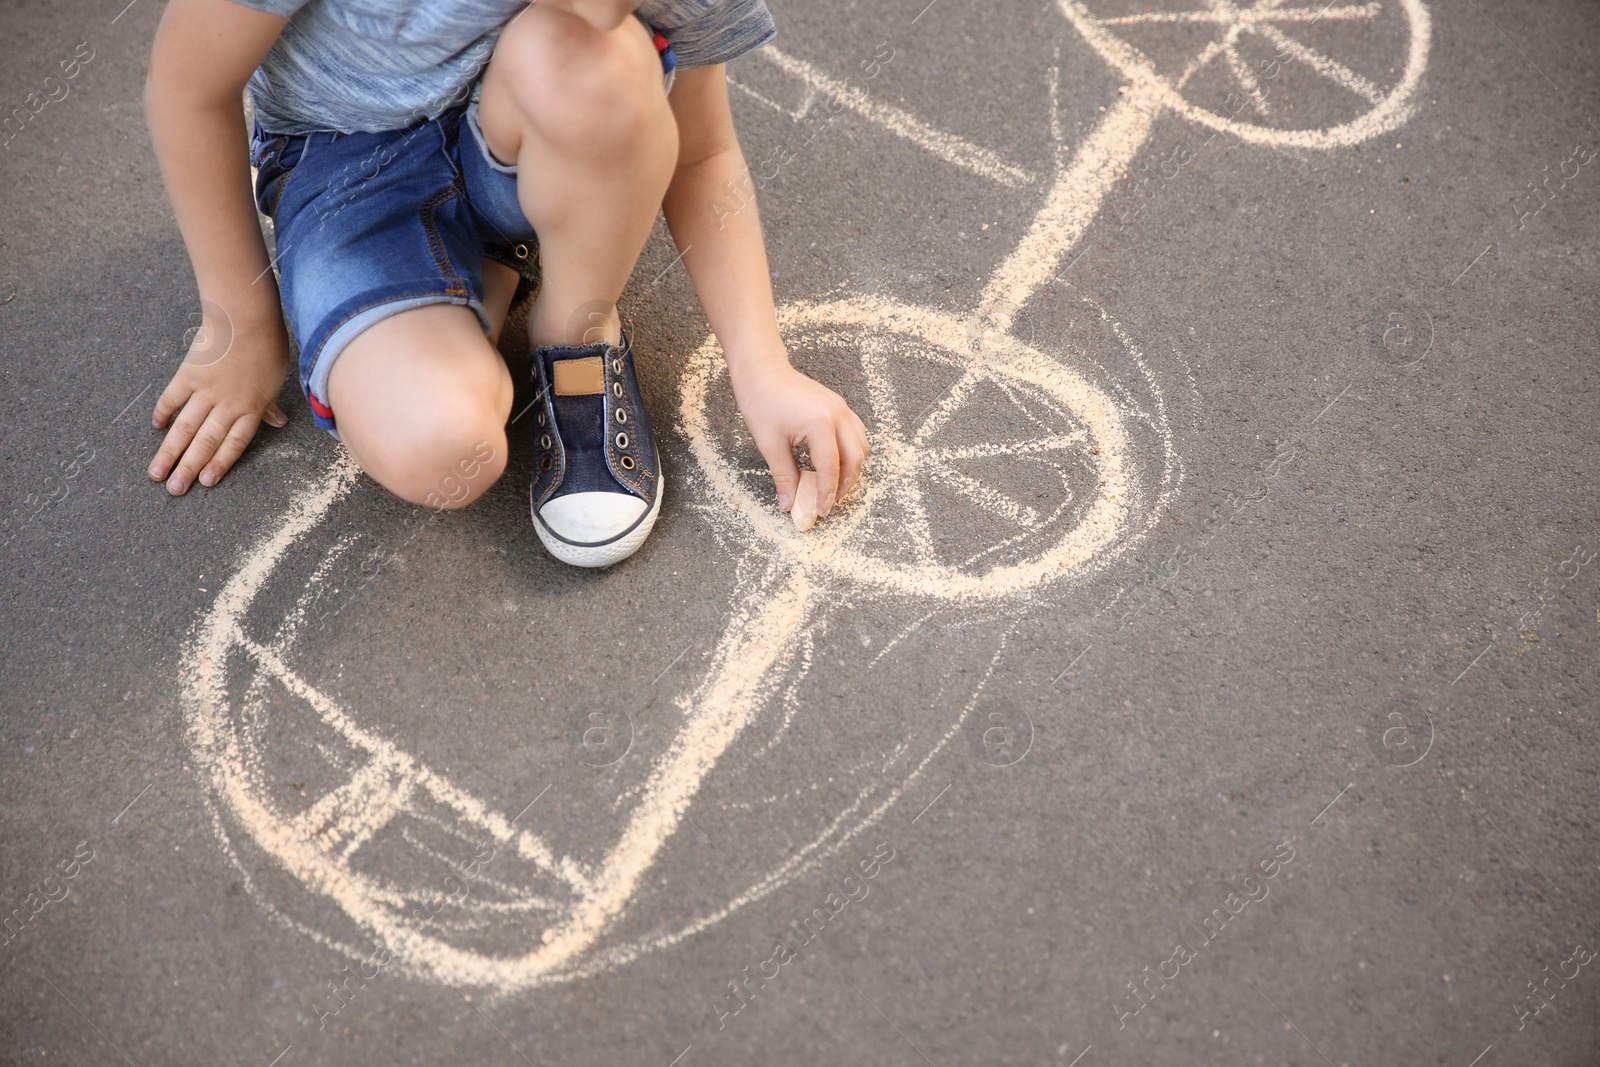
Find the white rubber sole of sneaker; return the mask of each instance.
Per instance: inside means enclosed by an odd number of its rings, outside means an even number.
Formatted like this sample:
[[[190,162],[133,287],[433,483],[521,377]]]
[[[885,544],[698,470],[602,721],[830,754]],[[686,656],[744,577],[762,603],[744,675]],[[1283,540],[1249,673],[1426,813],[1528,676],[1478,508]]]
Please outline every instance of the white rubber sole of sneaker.
[[[570,544],[551,535],[535,514],[533,523],[540,540],[549,553],[561,562],[574,566],[588,568],[603,568],[619,562],[635,553],[649,536],[657,519],[664,494],[664,476],[658,475],[657,490],[655,500],[650,510],[633,530],[625,536],[607,544],[587,546]]]

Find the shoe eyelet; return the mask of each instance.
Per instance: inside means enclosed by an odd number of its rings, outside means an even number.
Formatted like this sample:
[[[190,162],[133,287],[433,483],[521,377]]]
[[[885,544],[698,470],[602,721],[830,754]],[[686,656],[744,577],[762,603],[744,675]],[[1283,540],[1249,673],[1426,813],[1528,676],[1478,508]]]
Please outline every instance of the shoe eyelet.
[[[618,399],[622,399],[624,394],[621,382],[613,382],[612,389],[613,395]]]
[[[621,424],[624,424],[628,422],[628,417],[626,409],[620,408],[616,410],[615,415],[616,421]]]
[[[547,434],[541,435],[540,442],[541,447],[548,450],[552,447],[552,438]]]
[[[541,412],[536,415],[536,422],[539,427],[543,427],[546,421],[544,413]]]
[[[618,449],[626,449],[629,444],[629,439],[627,433],[619,431],[614,438],[614,443]]]
[[[621,375],[623,372],[623,364],[621,359],[613,359],[611,362],[611,368],[614,374]]]
[[[539,465],[541,470],[547,472],[551,470],[554,464],[553,457],[547,454],[540,459]]]
[[[524,260],[530,257],[530,251],[527,245],[522,243],[518,243],[513,250],[515,257],[520,260]]]
[[[624,470],[632,471],[636,465],[632,457],[628,455],[622,455],[619,460],[619,464]]]

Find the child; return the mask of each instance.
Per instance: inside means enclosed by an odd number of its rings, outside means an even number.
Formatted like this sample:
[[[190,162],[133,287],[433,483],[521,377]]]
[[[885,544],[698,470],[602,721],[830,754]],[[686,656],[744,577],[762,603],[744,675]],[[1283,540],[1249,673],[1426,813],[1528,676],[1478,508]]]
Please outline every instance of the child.
[[[723,65],[775,33],[765,0],[280,0],[171,0],[155,37],[146,95],[152,138],[203,300],[203,329],[153,411],[157,429],[172,423],[148,473],[175,494],[217,482],[240,456],[262,420],[281,427],[288,419],[275,401],[289,368],[285,316],[299,346],[299,379],[318,424],[336,433],[368,475],[409,502],[460,507],[483,493],[505,468],[513,380],[493,345],[515,292],[531,288],[534,256],[542,261],[542,281],[529,315],[537,441],[532,496],[535,530],[554,556],[578,566],[607,566],[635,552],[653,525],[663,493],[659,459],[616,304],[661,208],[725,358],[740,413],[770,468],[781,509],[791,507],[799,474],[792,449],[805,440],[817,471],[820,514],[857,478],[868,448],[863,424],[838,395],[792,368],[779,335],[757,212],[716,210],[728,185],[745,185],[746,165],[733,131]],[[256,208],[274,217],[282,304],[257,223]],[[248,81],[257,121],[247,152],[241,92]],[[253,203],[247,160],[260,168]]]

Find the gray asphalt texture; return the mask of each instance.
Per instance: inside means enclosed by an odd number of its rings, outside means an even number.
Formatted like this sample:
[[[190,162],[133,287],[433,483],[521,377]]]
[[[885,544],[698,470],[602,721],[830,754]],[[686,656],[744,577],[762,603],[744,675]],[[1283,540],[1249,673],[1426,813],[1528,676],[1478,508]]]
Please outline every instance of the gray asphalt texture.
[[[1600,168],[1574,162],[1575,145],[1600,146],[1600,6],[1582,1],[1435,0],[1432,50],[1411,120],[1375,141],[1329,151],[1260,147],[1221,134],[1180,167],[1159,168],[1205,132],[1169,113],[1054,282],[1027,304],[1016,331],[1044,352],[1130,374],[1116,321],[1164,398],[1181,485],[1147,539],[1094,575],[979,609],[841,591],[812,628],[810,670],[786,667],[768,712],[722,757],[622,919],[618,936],[649,937],[728,903],[823,832],[859,795],[906,787],[879,822],[794,879],[685,940],[596,975],[503,996],[382,970],[332,1015],[329,989],[357,959],[312,935],[363,945],[346,918],[253,852],[224,850],[178,697],[187,635],[237,564],[338,454],[290,385],[290,427],[266,431],[222,485],[172,500],[143,473],[160,437],[148,422],[199,303],[143,124],[140,96],[157,2],[4,5],[0,103],[19,106],[86,40],[94,58],[0,153],[0,320],[6,417],[0,425],[3,675],[0,679],[0,913],[21,915],[0,951],[0,1062],[7,1064],[1013,1064],[1586,1065],[1600,1061],[1600,819],[1597,306]],[[719,535],[678,420],[678,369],[706,329],[664,232],[647,247],[625,305],[664,450],[670,496],[653,538],[634,559],[601,575],[565,570],[539,548],[526,514],[527,451],[479,504],[427,522],[364,481],[296,554],[251,618],[280,617],[339,538],[352,545],[337,612],[301,640],[296,664],[362,720],[507,814],[521,810],[556,847],[588,856],[617,833],[618,804],[666,747],[723,631],[770,551]],[[958,169],[846,110],[780,169],[760,200],[780,301],[869,292],[962,315],[1036,214],[1048,181],[1010,189]],[[1047,178],[1051,171],[1049,69],[1060,65],[1060,120],[1069,149],[1117,99],[1120,79],[1045,0],[864,3],[776,4],[785,50],[842,79],[886,41],[896,50],[869,93]],[[894,850],[871,884],[733,1017],[725,995],[882,843]],[[311,715],[285,706],[263,728],[286,802],[338,784],[317,778]],[[792,118],[740,91],[735,110],[752,165],[809,135]],[[788,109],[801,106],[800,85],[753,56],[733,76]],[[377,872],[427,889],[449,872],[414,851],[374,857]],[[1345,56],[1376,79],[1399,58],[1393,36],[1373,31]],[[480,952],[525,953],[538,935],[510,924],[482,930]],[[1040,487],[1025,466],[995,468],[995,487],[1022,497]],[[914,779],[908,773],[966,710],[966,726]],[[1196,928],[1262,890],[1212,937]],[[978,440],[1007,414],[967,411]],[[831,379],[862,401],[842,360]],[[915,382],[932,401],[948,380]]]

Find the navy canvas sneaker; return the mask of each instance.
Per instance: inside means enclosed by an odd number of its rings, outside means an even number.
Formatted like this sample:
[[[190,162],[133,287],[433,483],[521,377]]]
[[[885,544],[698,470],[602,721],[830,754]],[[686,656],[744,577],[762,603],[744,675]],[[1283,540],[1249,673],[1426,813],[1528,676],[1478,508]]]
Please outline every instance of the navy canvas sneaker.
[[[520,277],[513,303],[519,300],[530,300],[537,297],[542,281],[541,262],[536,237],[524,242],[502,242],[486,245],[483,251],[484,257],[516,270]]]
[[[635,374],[629,341],[625,332],[620,346],[606,342],[577,346],[539,346],[533,359],[538,392],[535,398],[537,445],[531,495],[532,514],[540,540],[557,559],[575,566],[603,568],[634,554],[651,531],[659,511],[663,489],[657,449]]]

